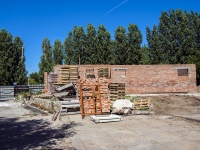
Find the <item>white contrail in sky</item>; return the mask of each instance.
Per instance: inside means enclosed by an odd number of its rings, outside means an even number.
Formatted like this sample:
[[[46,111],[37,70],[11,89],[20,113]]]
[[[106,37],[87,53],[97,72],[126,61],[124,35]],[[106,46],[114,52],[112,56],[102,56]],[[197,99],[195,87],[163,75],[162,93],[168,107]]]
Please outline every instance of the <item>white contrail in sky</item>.
[[[101,16],[103,17],[114,10],[122,5],[128,1],[129,0],[126,0],[124,1],[115,7],[111,9],[111,10],[107,12],[103,15]]]

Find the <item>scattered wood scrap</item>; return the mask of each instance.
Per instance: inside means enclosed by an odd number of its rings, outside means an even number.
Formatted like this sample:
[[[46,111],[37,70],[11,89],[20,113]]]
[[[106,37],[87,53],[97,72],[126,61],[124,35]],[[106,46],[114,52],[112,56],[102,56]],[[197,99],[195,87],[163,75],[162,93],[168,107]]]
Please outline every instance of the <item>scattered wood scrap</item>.
[[[69,83],[67,84],[66,84],[62,86],[56,88],[55,90],[56,92],[52,95],[55,97],[60,101],[60,105],[61,105],[60,111],[61,115],[66,114],[73,114],[80,113],[80,108],[79,99],[78,99],[76,94],[77,94],[76,88],[73,83]]]

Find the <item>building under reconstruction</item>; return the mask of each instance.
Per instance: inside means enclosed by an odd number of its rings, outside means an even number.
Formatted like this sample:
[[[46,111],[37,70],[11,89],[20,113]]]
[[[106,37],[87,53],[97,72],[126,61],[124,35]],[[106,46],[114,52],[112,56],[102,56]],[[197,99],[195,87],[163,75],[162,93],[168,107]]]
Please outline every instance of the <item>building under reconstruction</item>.
[[[79,100],[81,113],[83,117],[87,114],[101,114],[105,112],[110,112],[110,101],[118,99],[124,99],[126,94],[135,94],[168,93],[192,93],[196,92],[196,66],[192,64],[175,64],[173,65],[58,65],[54,67],[54,72],[44,74],[44,81],[45,87],[43,91],[45,93],[53,94],[58,95],[64,95],[65,97],[76,96],[76,103],[78,98]],[[65,85],[73,82],[73,90],[69,91],[65,91],[67,94],[59,93],[58,87]]]

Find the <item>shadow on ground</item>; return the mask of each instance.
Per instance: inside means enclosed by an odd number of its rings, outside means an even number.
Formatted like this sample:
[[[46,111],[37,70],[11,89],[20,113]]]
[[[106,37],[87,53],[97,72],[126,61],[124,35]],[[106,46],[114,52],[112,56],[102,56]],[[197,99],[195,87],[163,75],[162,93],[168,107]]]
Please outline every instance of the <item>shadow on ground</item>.
[[[74,127],[72,126],[76,126],[79,124],[76,124],[64,125],[57,128],[53,128],[51,127],[49,122],[41,119],[37,120],[30,120],[20,121],[19,119],[13,118],[0,118],[0,149],[2,150],[7,149],[21,149],[19,150],[26,149],[33,149],[37,147],[39,147],[42,149],[63,149],[56,146],[56,141],[63,141],[64,144],[64,139],[68,138],[73,135],[77,133],[70,129]],[[73,150],[74,148],[70,146],[66,147],[66,145],[64,149],[66,149]]]

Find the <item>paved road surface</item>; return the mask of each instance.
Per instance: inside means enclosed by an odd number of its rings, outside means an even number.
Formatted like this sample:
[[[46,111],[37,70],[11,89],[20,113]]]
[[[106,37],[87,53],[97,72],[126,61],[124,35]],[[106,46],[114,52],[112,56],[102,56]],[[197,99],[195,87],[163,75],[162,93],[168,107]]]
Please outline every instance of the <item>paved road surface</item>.
[[[41,149],[63,149],[70,150],[74,149],[72,145],[69,137],[74,135],[74,132],[70,131],[70,127],[68,125],[61,122],[51,122],[51,115],[45,116],[40,114],[36,114],[36,113],[30,110],[24,109],[20,103],[13,102],[13,100],[1,100],[0,103],[0,149],[3,150],[14,149],[18,150]]]
[[[74,147],[81,150],[143,150],[198,150],[200,141],[200,124],[192,122],[177,118],[173,118],[166,116],[145,116],[139,115],[123,117],[123,120],[120,122],[104,123],[96,124],[91,121],[89,116],[82,120],[80,115],[75,115],[68,118],[75,124],[79,124],[79,125],[72,127],[76,133],[73,137],[71,137]]]

